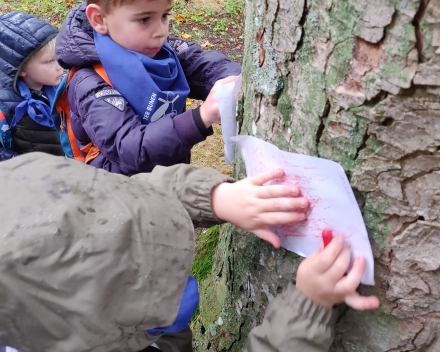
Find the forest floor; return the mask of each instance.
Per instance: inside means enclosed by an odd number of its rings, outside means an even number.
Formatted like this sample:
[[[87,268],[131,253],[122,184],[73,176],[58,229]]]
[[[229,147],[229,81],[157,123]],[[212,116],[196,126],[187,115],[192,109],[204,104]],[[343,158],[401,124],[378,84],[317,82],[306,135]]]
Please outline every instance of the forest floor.
[[[242,63],[244,40],[243,7],[243,0],[174,0],[174,7],[170,22],[170,35],[181,38],[190,42],[196,42],[205,50],[216,50],[226,55],[235,61]],[[41,18],[60,28],[63,21],[72,8],[80,4],[82,0],[1,0],[0,5],[0,14],[12,11],[19,11],[29,13]],[[226,174],[231,174],[233,165],[225,166],[224,152],[220,126],[216,125],[214,129],[215,133],[204,142],[195,146],[192,151],[192,164],[213,167]],[[188,99],[186,108],[194,108],[202,102]]]

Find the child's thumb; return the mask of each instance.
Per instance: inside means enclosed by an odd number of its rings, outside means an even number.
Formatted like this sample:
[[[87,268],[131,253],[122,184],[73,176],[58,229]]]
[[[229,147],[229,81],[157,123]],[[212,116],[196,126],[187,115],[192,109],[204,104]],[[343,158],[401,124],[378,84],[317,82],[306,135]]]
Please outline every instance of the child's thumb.
[[[250,231],[258,237],[272,244],[275,248],[279,248],[280,246],[280,239],[275,233],[270,230],[268,226],[264,226]]]

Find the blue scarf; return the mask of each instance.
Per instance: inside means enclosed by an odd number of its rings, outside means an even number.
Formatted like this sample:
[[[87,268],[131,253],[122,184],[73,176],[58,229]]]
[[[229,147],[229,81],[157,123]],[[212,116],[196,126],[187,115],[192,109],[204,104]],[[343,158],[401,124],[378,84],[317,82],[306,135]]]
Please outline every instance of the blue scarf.
[[[113,87],[120,92],[140,118],[143,124],[148,124],[156,121],[166,114],[173,112],[179,114],[183,112],[188,94],[190,90],[178,58],[167,42],[153,59],[141,54],[127,50],[118,45],[107,35],[102,35],[94,31],[94,40],[99,57]]]
[[[51,115],[51,107],[40,101],[32,98],[30,90],[26,84],[22,81],[18,79],[17,84],[20,94],[24,99],[16,108],[14,117],[9,128],[13,128],[21,119],[26,113],[37,123],[44,126],[49,127],[54,127],[53,121]],[[51,105],[52,103],[53,105],[56,91],[56,87],[50,86],[44,86],[43,89]]]

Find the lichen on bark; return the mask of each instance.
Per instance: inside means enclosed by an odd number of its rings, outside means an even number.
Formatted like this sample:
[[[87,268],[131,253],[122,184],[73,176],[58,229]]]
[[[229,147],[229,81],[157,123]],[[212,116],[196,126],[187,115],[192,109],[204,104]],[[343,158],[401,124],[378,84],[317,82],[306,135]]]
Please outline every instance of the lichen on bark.
[[[341,163],[348,176],[363,214],[375,257],[376,287],[360,287],[362,293],[379,295],[381,308],[372,312],[358,312],[342,307],[332,351],[382,352],[401,351],[440,352],[440,261],[437,256],[440,249],[440,0],[246,0],[245,57],[243,67],[243,85],[244,97],[240,106],[240,133],[255,136],[273,143],[283,150],[327,158]],[[194,326],[195,337],[194,346],[197,351],[241,351],[245,346],[246,337],[251,328],[260,322],[269,303],[295,275],[301,258],[284,250],[276,250],[254,237],[227,224],[222,230],[211,273],[201,287],[200,317]],[[238,153],[234,173],[237,178],[245,177],[244,165]]]

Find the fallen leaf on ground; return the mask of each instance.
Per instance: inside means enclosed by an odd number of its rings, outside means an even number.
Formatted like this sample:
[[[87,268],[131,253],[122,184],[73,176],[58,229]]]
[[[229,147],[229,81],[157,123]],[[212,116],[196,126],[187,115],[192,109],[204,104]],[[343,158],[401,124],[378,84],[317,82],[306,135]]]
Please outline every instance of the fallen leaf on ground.
[[[209,47],[215,46],[208,41],[206,41],[202,44],[201,45],[202,48]]]
[[[191,35],[186,33],[183,33],[182,36],[182,38],[187,39],[191,37]]]
[[[178,21],[185,21],[185,17],[182,16],[182,15],[178,15],[173,17]]]

